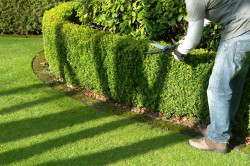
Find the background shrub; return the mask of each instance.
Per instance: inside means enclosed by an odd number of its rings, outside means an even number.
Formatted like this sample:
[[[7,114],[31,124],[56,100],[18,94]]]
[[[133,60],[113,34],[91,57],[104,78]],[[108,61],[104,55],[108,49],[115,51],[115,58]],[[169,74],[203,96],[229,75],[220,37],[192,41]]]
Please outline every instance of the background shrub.
[[[33,34],[41,34],[41,30],[42,26],[41,24],[44,11],[52,8],[63,2],[70,1],[68,0],[1,0],[0,3],[0,33],[3,34],[18,34],[22,35]]]
[[[188,20],[186,11],[185,0],[116,0],[111,0],[107,1],[99,0],[79,0],[78,15],[80,17],[80,21],[84,24],[93,25],[91,26],[103,30],[107,30],[113,33],[118,33],[127,34],[132,36],[136,38],[145,39],[159,40],[163,40],[167,42],[173,42],[179,40],[185,33],[187,29],[187,20]],[[211,25],[210,27],[205,29],[204,32],[202,41],[199,47],[211,49],[216,50],[219,42],[220,34],[220,30],[217,26]]]
[[[61,76],[66,83],[83,88],[92,89],[96,92],[109,97],[117,102],[125,103],[130,106],[145,107],[155,112],[162,112],[166,117],[179,116],[177,117],[185,116],[196,117],[203,123],[209,122],[209,117],[206,91],[208,84],[208,80],[213,66],[215,54],[214,52],[209,52],[203,49],[193,50],[187,59],[185,63],[178,62],[166,53],[156,54],[145,54],[146,51],[154,49],[147,43],[150,41],[141,39],[137,40],[129,35],[113,34],[109,32],[91,28],[86,25],[78,25],[71,22],[77,19],[75,16],[79,6],[75,3],[70,2],[61,5],[46,12],[43,21],[43,32],[45,55],[50,66],[50,70],[56,74]],[[246,135],[249,130],[249,94],[250,90],[248,74],[242,101],[237,116],[240,122],[236,131],[241,135]],[[166,42],[157,42],[164,45]]]
[[[85,25],[91,25],[96,28],[109,31],[115,33],[120,33],[130,35],[136,38],[144,39],[161,40],[168,42],[173,42],[179,40],[185,33],[187,29],[187,15],[184,0],[111,0],[107,1],[99,0],[74,0],[80,2],[77,13],[80,18],[81,23]],[[44,11],[53,8],[62,2],[71,1],[69,0],[0,0],[0,34],[17,34],[21,35],[36,34],[41,34],[41,22]],[[220,30],[217,26],[211,25],[210,27],[205,29],[202,41],[199,47],[202,48],[206,48],[216,50],[219,42],[220,34]]]

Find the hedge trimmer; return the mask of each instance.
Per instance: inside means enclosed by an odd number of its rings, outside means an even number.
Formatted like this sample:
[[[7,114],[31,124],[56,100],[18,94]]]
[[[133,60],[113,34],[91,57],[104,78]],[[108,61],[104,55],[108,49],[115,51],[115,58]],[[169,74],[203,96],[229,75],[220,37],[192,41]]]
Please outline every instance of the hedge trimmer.
[[[173,51],[173,49],[177,46],[175,45],[182,44],[185,38],[184,36],[181,40],[170,46],[168,46],[166,47],[158,44],[150,43],[149,44],[155,47],[160,48],[160,49],[147,52],[145,53],[151,54],[163,52],[167,52],[168,54]]]

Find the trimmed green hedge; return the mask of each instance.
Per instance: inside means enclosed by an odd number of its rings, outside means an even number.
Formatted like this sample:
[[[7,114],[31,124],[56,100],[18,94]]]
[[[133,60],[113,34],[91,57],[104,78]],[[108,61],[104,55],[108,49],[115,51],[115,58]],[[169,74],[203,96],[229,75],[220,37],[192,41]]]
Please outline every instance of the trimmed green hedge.
[[[34,34],[41,34],[41,30],[42,26],[41,24],[44,11],[52,8],[63,2],[70,1],[68,0],[1,0],[0,3],[0,34],[17,34],[21,35]]]
[[[208,85],[208,80],[211,73],[215,57],[215,53],[206,51],[201,49],[192,51],[185,63],[181,63],[175,60],[172,56],[165,53],[157,54],[145,54],[146,51],[156,49],[148,45],[148,40],[137,40],[133,37],[101,31],[82,25],[72,23],[72,20],[76,20],[75,14],[78,9],[76,3],[69,2],[45,12],[43,20],[43,31],[45,55],[50,66],[50,70],[56,74],[61,76],[66,83],[83,88],[92,89],[96,92],[106,96],[116,101],[139,107],[146,107],[152,111],[156,112],[160,111],[167,117],[187,115],[191,117],[197,117],[200,121],[205,123],[209,121],[206,90]],[[249,86],[246,85],[239,115],[241,119],[240,128],[244,128],[239,132],[246,134],[249,127],[248,123],[249,99]],[[164,45],[164,41],[159,43]],[[247,82],[249,84],[249,76]]]

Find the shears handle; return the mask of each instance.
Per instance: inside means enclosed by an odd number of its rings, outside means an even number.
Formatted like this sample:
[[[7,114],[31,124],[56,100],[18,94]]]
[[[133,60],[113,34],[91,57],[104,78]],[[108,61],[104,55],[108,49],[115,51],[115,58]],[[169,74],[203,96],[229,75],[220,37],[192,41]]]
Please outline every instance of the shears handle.
[[[184,41],[186,36],[183,36],[182,39],[181,39],[177,42],[174,44],[177,45],[182,44]]]
[[[182,39],[170,46],[163,48],[166,50],[168,50],[176,47],[176,45],[182,44],[184,42],[185,38],[185,37],[186,36],[182,37]]]

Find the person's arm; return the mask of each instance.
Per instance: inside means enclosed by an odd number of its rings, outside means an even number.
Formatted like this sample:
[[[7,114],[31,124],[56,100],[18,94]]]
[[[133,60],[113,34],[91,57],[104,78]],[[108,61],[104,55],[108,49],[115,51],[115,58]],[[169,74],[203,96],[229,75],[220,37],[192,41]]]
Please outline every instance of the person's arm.
[[[189,22],[189,26],[188,31],[183,43],[178,46],[177,51],[178,51],[182,54],[186,55],[187,54],[194,48],[198,45],[201,39],[203,31],[204,19],[193,22]]]
[[[174,52],[174,58],[180,61],[184,61],[184,59],[185,55],[186,55],[199,44],[202,37],[203,29],[203,28],[211,23],[210,21],[206,19],[201,19],[203,20],[193,21],[194,22],[190,21],[189,24],[188,31],[183,43],[179,45],[177,49]]]
[[[186,55],[194,48],[198,45],[201,39],[203,31],[203,27],[205,23],[207,26],[208,22],[206,20],[204,24],[204,20],[206,15],[205,10],[206,12],[206,6],[204,2],[205,1],[195,0],[185,0],[187,11],[189,18],[189,25],[187,34],[184,40],[183,44],[180,44],[173,54],[175,59],[179,60],[180,61],[184,61],[185,55]]]

